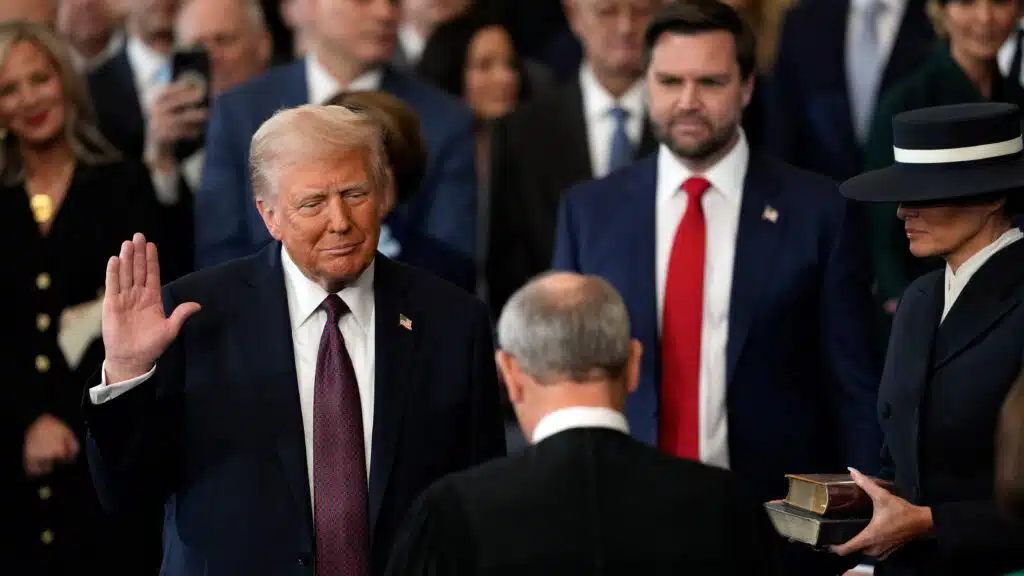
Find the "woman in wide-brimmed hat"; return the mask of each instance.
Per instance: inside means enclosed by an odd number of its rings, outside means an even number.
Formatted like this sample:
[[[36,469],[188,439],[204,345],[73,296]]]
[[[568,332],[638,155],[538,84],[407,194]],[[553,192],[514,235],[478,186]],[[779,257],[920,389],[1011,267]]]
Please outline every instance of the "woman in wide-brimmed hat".
[[[1024,235],[1012,222],[1024,190],[1024,161],[1019,110],[1012,104],[980,103],[927,108],[899,114],[893,121],[895,165],[850,179],[840,187],[845,196],[859,201],[896,203],[914,256],[943,258],[946,268],[923,275],[906,289],[896,313],[879,393],[879,415],[885,438],[883,475],[895,480],[898,494],[890,494],[859,474],[853,476],[874,500],[874,518],[863,532],[835,551],[841,554],[860,552],[882,559],[875,574],[998,575],[1024,567],[1024,525],[1002,514],[994,493],[995,430],[1000,408],[1021,368],[1024,334]]]

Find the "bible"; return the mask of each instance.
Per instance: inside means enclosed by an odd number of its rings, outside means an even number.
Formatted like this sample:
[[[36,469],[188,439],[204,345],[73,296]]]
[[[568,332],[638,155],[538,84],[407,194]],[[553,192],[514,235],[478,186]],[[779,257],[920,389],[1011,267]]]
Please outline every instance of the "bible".
[[[785,502],[791,506],[819,515],[832,518],[859,516],[870,517],[872,512],[872,503],[870,498],[861,488],[857,486],[849,474],[788,474],[789,487]],[[894,484],[888,481],[872,478],[877,483],[891,492],[895,490]]]

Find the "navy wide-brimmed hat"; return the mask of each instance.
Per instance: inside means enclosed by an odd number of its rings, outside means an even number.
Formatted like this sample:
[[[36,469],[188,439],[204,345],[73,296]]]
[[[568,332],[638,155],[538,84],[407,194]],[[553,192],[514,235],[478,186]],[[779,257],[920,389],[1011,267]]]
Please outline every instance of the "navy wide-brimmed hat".
[[[1024,187],[1024,149],[1019,108],[1012,104],[991,102],[962,104],[925,108],[901,113],[893,117],[894,165],[859,175],[843,183],[840,188],[842,194],[851,199],[869,202],[938,202],[954,200],[968,200],[972,197],[1012,191]]]

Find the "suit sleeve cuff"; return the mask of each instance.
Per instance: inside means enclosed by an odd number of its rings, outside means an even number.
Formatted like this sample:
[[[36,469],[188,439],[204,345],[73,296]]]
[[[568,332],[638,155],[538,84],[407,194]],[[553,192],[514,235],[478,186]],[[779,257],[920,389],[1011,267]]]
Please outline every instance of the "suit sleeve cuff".
[[[147,373],[132,379],[121,382],[108,385],[106,380],[105,361],[101,370],[101,379],[100,384],[89,389],[90,402],[94,405],[99,405],[114,399],[129,391],[152,377],[156,369],[155,364]]]

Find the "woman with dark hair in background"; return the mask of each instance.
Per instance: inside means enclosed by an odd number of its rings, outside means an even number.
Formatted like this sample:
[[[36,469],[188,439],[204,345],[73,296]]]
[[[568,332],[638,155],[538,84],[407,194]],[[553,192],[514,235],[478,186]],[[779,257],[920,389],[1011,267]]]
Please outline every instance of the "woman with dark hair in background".
[[[159,537],[155,514],[147,518],[154,523],[113,524],[100,510],[82,450],[86,439],[80,408],[86,379],[99,369],[104,355],[100,338],[100,312],[106,260],[119,251],[121,240],[136,232],[152,233],[148,226],[156,202],[148,173],[141,164],[122,159],[97,129],[83,80],[74,71],[68,47],[45,26],[23,22],[0,23],[0,245],[5,247],[4,305],[0,309],[0,322],[8,336],[0,351],[0,361],[6,381],[2,475],[15,481],[0,496],[11,501],[0,507],[5,544],[15,547],[13,557],[4,555],[6,574],[154,574],[159,562]],[[104,544],[116,542],[115,550]]]
[[[428,155],[417,115],[398,98],[384,92],[347,92],[327,101],[327,105],[339,105],[372,118],[380,127],[383,143],[392,169],[393,184],[387,198],[387,215],[380,239],[381,246],[392,241],[402,247],[396,258],[401,261],[432,273],[472,292],[476,281],[474,262],[432,238],[410,231],[394,208],[403,203],[419,189],[426,170]],[[415,233],[415,238],[408,237]]]
[[[506,115],[520,102],[529,97],[531,86],[508,29],[500,20],[484,10],[472,10],[438,27],[428,40],[417,69],[420,76],[465,102],[477,119],[476,127],[478,194],[478,257],[481,263],[487,251],[487,244],[490,207],[488,186],[489,146],[491,121]]]

